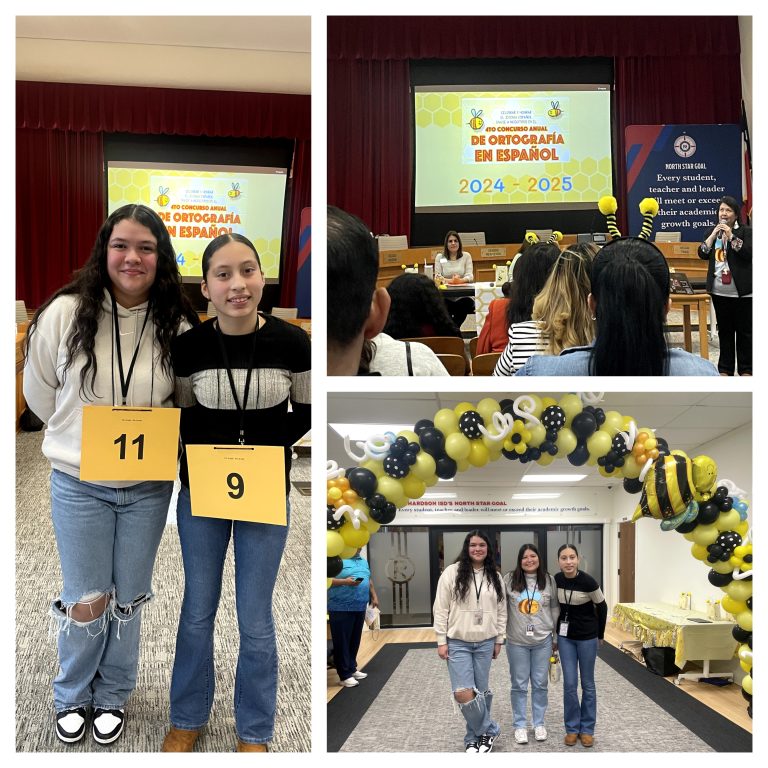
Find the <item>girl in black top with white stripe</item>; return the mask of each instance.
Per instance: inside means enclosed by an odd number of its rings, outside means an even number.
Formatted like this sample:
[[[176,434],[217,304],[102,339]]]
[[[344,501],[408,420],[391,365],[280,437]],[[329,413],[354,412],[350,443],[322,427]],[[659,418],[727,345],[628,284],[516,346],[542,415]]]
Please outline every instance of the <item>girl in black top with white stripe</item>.
[[[574,545],[566,544],[558,549],[558,560],[561,572],[555,575],[560,605],[560,614],[558,622],[558,645],[562,665],[564,692],[564,719],[566,734],[564,742],[567,746],[573,746],[580,740],[583,746],[589,747],[593,745],[597,706],[594,670],[598,647],[602,645],[607,616],[607,605],[600,587],[594,578],[578,569],[579,555]],[[578,690],[579,674],[581,678],[582,697],[579,703]]]

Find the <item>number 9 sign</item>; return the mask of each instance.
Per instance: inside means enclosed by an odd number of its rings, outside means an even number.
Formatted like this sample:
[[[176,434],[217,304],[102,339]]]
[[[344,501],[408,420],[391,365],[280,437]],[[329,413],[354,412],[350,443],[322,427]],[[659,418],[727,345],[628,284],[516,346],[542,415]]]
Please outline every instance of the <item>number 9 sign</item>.
[[[192,515],[197,516],[265,523],[277,525],[286,525],[286,504],[284,450],[281,446],[215,445],[187,445],[186,450],[188,462]]]

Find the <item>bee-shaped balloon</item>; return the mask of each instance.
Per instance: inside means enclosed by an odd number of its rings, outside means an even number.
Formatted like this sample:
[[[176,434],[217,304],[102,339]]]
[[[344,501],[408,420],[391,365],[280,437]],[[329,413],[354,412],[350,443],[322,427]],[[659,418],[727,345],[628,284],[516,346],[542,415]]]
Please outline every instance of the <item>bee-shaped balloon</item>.
[[[232,188],[227,192],[229,199],[237,199],[243,194],[240,190],[240,183],[232,183]]]
[[[159,188],[159,194],[156,201],[159,206],[164,207],[168,205],[170,201],[170,197],[168,195],[169,188],[161,186]]]
[[[717,465],[709,456],[698,456],[692,460],[682,451],[673,451],[671,455],[660,456],[653,464],[645,478],[641,499],[633,517],[633,521],[643,516],[664,520],[664,529],[670,529],[695,518],[698,513],[698,501],[709,501],[716,487]]]
[[[479,130],[483,127],[484,123],[483,119],[480,117],[484,111],[482,110],[471,109],[472,117],[468,123],[468,124],[472,130]]]
[[[551,108],[546,112],[549,117],[555,118],[559,117],[563,112],[563,110],[559,108],[559,101],[551,101]]]

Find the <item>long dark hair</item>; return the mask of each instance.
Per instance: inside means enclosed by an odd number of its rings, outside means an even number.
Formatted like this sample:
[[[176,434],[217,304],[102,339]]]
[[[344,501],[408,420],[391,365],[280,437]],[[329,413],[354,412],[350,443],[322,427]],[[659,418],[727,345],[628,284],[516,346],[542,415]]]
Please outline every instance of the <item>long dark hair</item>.
[[[635,238],[623,238],[611,242],[601,249],[592,266],[591,289],[596,305],[596,339],[591,353],[589,370],[591,375],[667,375],[669,366],[668,351],[664,330],[670,287],[670,273],[665,258],[656,246],[646,240]]]
[[[548,243],[537,243],[529,247],[520,255],[515,264],[513,272],[513,281],[510,294],[510,301],[507,308],[507,325],[531,320],[532,310],[534,299],[544,286],[555,262],[561,252],[557,245]]]
[[[451,230],[446,234],[444,241],[443,252],[443,258],[451,260],[451,257],[449,253],[447,243],[449,238],[453,236],[458,240],[459,247],[456,255],[453,260],[461,258],[463,251],[463,245],[460,237],[457,231]]]
[[[72,281],[54,293],[35,313],[30,323],[25,344],[25,356],[28,351],[30,341],[41,315],[58,296],[73,295],[78,298],[75,310],[72,331],[67,341],[67,358],[62,373],[66,372],[80,353],[86,357],[80,375],[80,393],[84,399],[88,399],[87,390],[95,395],[94,387],[97,370],[97,362],[94,349],[98,325],[103,313],[104,289],[111,289],[111,282],[107,269],[107,256],[108,244],[115,225],[124,220],[130,220],[149,229],[157,241],[157,258],[156,275],[149,294],[156,341],[160,351],[161,368],[170,376],[171,372],[170,344],[178,330],[180,322],[185,318],[193,325],[199,324],[199,318],[183,291],[175,255],[166,227],[155,211],[143,205],[128,204],[114,211],[105,221],[99,231],[88,260],[73,276]]]
[[[422,274],[404,273],[392,280],[387,289],[391,299],[390,311],[384,332],[396,339],[408,338],[428,335],[461,337],[461,332],[447,310],[445,303],[433,281]],[[421,330],[425,326],[432,326],[434,333],[426,334]]]
[[[237,242],[246,245],[253,253],[260,271],[263,271],[259,255],[254,245],[248,238],[241,234],[237,233],[225,233],[214,238],[206,247],[203,253],[202,260],[202,273],[203,279],[207,281],[207,275],[211,259],[216,252],[225,245],[230,242]]]
[[[497,571],[493,546],[489,538],[485,532],[478,530],[473,530],[466,535],[461,551],[455,561],[458,565],[455,587],[455,599],[460,602],[466,598],[469,590],[470,581],[473,580],[473,563],[469,556],[469,543],[472,537],[478,537],[484,540],[487,546],[487,553],[483,565],[484,575],[494,587],[499,603],[504,599],[504,591]]]
[[[526,551],[530,550],[534,552],[539,559],[539,564],[536,572],[537,584],[540,589],[544,589],[547,584],[547,579],[548,575],[544,567],[538,548],[533,543],[528,543],[521,546],[518,553],[516,567],[511,576],[511,585],[513,590],[519,592],[526,588],[526,574],[522,567],[522,560]]]

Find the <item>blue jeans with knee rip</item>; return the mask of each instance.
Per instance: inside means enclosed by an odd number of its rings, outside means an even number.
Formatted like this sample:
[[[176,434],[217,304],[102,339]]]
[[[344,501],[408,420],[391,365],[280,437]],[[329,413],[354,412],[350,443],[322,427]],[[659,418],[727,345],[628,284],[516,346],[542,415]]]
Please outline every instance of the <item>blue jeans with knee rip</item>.
[[[167,516],[173,485],[170,481],[142,482],[126,488],[111,488],[85,482],[54,469],[51,475],[51,509],[63,580],[61,596],[52,603],[51,614],[57,626],[60,670],[53,683],[56,711],[79,707],[122,708],[135,687],[139,652],[141,608],[152,596],[151,575]],[[99,603],[104,595],[110,596],[105,610],[89,621],[77,621],[70,612],[76,603]]]
[[[177,504],[177,519],[184,566],[185,588],[178,629],[170,697],[171,701],[170,717],[173,727],[196,731],[208,722],[215,688],[214,649],[214,623],[221,593],[223,568],[230,537],[234,544],[236,606],[240,641],[234,693],[235,724],[238,736],[245,743],[266,743],[273,740],[278,678],[278,658],[272,610],[272,595],[289,527],[284,526],[192,516],[189,489],[182,485]],[[290,509],[286,498],[288,517]]]
[[[487,734],[494,736],[500,734],[500,726],[491,719],[491,708],[493,695],[489,688],[489,674],[496,639],[492,638],[479,642],[470,642],[448,638],[448,669],[453,693],[463,690],[473,691],[475,695],[471,701],[457,704],[466,722],[465,745],[479,740],[482,735]]]

